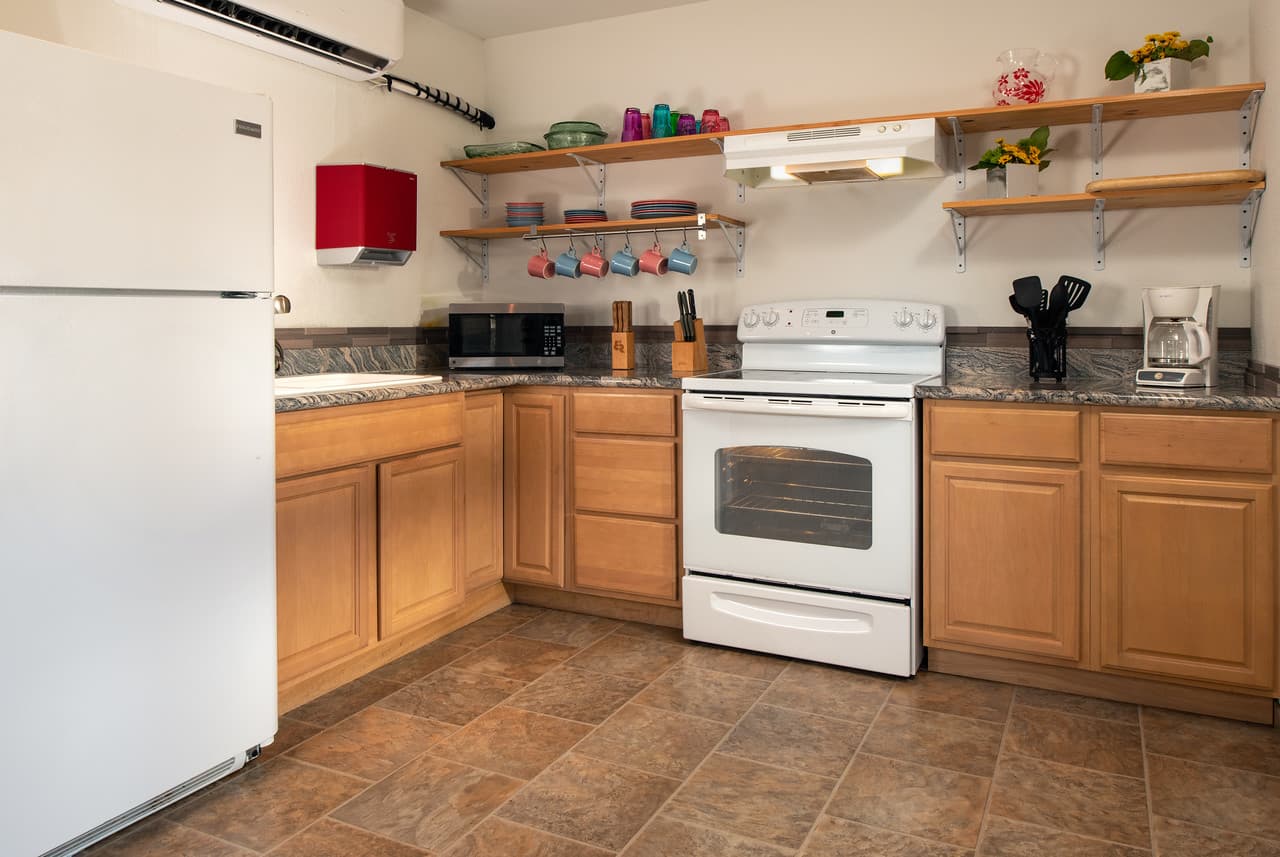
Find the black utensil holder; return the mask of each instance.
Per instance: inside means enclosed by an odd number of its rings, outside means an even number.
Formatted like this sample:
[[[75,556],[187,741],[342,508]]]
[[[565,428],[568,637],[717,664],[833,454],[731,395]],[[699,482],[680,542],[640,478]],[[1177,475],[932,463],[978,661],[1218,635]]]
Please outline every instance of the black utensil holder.
[[[1050,328],[1027,328],[1030,375],[1037,383],[1044,377],[1051,377],[1058,382],[1063,382],[1067,367],[1066,343],[1067,333],[1065,324]]]

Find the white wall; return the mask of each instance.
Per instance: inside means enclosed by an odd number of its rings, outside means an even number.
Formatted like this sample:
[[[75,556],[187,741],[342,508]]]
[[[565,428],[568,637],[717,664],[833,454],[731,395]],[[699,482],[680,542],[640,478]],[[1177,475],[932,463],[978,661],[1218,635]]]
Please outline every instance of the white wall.
[[[478,128],[452,113],[400,95],[393,95],[118,5],[110,0],[5,0],[0,5],[0,28],[67,44],[193,78],[272,97],[275,121],[275,289],[292,297],[293,314],[277,318],[279,326],[401,326],[417,324],[425,294],[429,303],[447,302],[456,292],[465,267],[461,257],[436,234],[463,213],[468,194],[437,162],[455,155],[462,144],[481,138]],[[317,267],[314,252],[314,167],[317,163],[368,162],[414,171],[419,175],[419,250],[405,267],[354,270]],[[418,13],[406,11],[406,58],[394,69],[400,75],[455,92],[478,105],[487,106],[481,41]],[[31,86],[38,86],[38,72],[33,70]]]
[[[1280,217],[1273,210],[1276,199],[1264,197],[1259,212],[1254,242],[1252,278],[1253,296],[1253,352],[1256,360],[1272,364],[1280,364],[1280,286]],[[1273,0],[1251,0],[1252,73],[1257,80],[1280,80],[1280,59],[1272,43],[1276,34],[1280,32],[1280,5]],[[1253,166],[1265,170],[1268,163],[1280,160],[1280,110],[1274,100],[1274,94],[1264,97],[1262,109],[1259,114],[1253,153]]]
[[[693,112],[712,105],[731,116],[735,129],[988,105],[998,51],[1034,45],[1063,57],[1063,67],[1049,94],[1054,99],[1131,92],[1130,84],[1105,81],[1101,67],[1115,49],[1136,47],[1153,27],[1215,36],[1213,56],[1193,66],[1193,87],[1250,81],[1248,1],[1168,0],[1158,6],[1097,0],[1039,5],[1024,13],[992,14],[970,4],[927,2],[896,4],[870,0],[710,0],[691,6],[488,40],[485,49],[490,108],[500,122],[490,139],[536,141],[551,121],[576,118],[596,120],[616,135],[624,108],[664,101]],[[661,323],[675,318],[674,288],[691,285],[698,289],[700,309],[712,322],[731,322],[742,304],[782,297],[861,295],[928,299],[950,306],[949,324],[1016,324],[1005,298],[1012,278],[1028,273],[1081,275],[1095,283],[1093,296],[1074,325],[1138,325],[1138,291],[1149,285],[1219,283],[1224,287],[1223,325],[1248,325],[1250,272],[1238,266],[1237,218],[1231,207],[1111,213],[1107,270],[1092,272],[1090,217],[1086,213],[971,219],[967,274],[956,275],[950,225],[939,205],[957,194],[950,180],[751,191],[740,207],[716,157],[613,167],[609,173],[609,215],[622,218],[633,199],[676,196],[749,220],[746,278],[736,280],[727,247],[718,235],[699,248],[703,265],[694,278],[531,281],[523,261],[535,248],[516,241],[494,242],[491,285],[482,291],[473,269],[463,278],[467,295],[489,299],[557,299],[569,303],[572,322],[608,324],[610,300],[633,299],[637,324]],[[1235,113],[1107,125],[1107,177],[1233,168],[1236,155]],[[544,199],[549,213],[595,201],[580,171],[564,170],[493,179],[493,222],[500,222],[503,201]],[[1055,164],[1041,176],[1044,192],[1077,192],[1088,180],[1088,127],[1054,128]],[[478,208],[469,204],[458,214],[459,225],[478,225]],[[971,173],[967,197],[983,196],[981,174]],[[969,164],[976,160],[989,136],[969,141]]]

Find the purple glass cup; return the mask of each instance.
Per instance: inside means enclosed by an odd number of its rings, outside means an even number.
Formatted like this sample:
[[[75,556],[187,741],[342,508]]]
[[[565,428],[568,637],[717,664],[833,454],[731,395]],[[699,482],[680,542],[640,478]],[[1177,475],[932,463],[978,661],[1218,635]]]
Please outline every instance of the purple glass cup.
[[[627,142],[644,139],[644,135],[641,115],[638,108],[630,107],[625,110],[621,140],[623,142]]]
[[[694,115],[685,113],[680,115],[678,121],[676,134],[679,136],[688,135],[692,135],[696,133],[696,121]]]

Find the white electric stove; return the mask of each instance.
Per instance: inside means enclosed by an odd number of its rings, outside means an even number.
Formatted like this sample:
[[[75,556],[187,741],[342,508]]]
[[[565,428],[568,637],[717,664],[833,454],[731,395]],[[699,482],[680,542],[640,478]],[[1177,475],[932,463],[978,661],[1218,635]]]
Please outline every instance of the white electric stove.
[[[743,344],[742,369],[684,379],[684,635],[692,639],[905,676],[916,673],[922,654],[920,627],[919,462],[917,386],[940,383],[944,357],[944,310],[936,304],[847,299],[787,302],[744,308],[737,333]]]

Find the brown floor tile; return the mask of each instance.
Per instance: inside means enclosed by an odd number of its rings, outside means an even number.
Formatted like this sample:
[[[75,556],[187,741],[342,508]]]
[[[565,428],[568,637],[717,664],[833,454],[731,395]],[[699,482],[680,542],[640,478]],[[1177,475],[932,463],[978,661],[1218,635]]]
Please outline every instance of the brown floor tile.
[[[683,780],[716,746],[728,730],[728,725],[639,705],[627,705],[575,747],[576,753],[631,766],[653,773]]]
[[[781,769],[725,755],[713,754],[686,783],[668,805],[668,815],[674,819],[712,827],[787,848],[799,848],[835,785],[834,780],[809,774]]]
[[[379,707],[458,725],[464,725],[524,687],[524,683],[510,679],[447,668],[434,673],[420,682],[406,686],[377,703]]]
[[[613,853],[491,816],[483,822],[448,852],[444,857],[610,857]]]
[[[496,640],[481,647],[453,663],[453,668],[480,672],[525,681],[532,681],[555,667],[577,652],[577,648],[551,643],[508,636]]]
[[[682,629],[637,622],[625,622],[617,629],[616,633],[621,635],[653,640],[693,648],[695,644],[685,639],[681,630]]]
[[[646,686],[644,682],[565,666],[561,666],[544,675],[511,698],[506,705],[587,723],[600,724]]]
[[[264,851],[280,843],[363,790],[367,783],[344,775],[298,763],[286,757],[281,757],[230,782],[171,816],[172,820],[225,840],[256,850]]]
[[[525,619],[535,618],[548,610],[548,608],[525,604],[512,603],[489,615],[501,617],[511,617]]]
[[[826,810],[828,814],[871,825],[971,849],[976,846],[990,785],[986,778],[860,753],[853,763]]]
[[[270,853],[272,857],[423,857],[427,852],[324,818]]]
[[[694,669],[681,665],[655,681],[635,698],[635,702],[654,707],[730,723],[736,723],[769,686],[766,682],[710,671]]]
[[[527,780],[535,776],[580,740],[592,727],[588,725],[514,708],[499,706],[476,719],[467,726],[433,747],[432,754],[480,768]]]
[[[513,636],[544,641],[581,648],[586,647],[612,632],[623,623],[617,620],[568,612],[548,610],[511,632]]]
[[[687,650],[682,647],[656,641],[614,634],[601,640],[570,659],[569,665],[599,672],[650,682],[664,673],[684,656]]]
[[[1280,777],[1280,730],[1270,727],[1160,709],[1144,708],[1141,714],[1147,752],[1191,760],[1240,768]]]
[[[1149,848],[1148,816],[1145,786],[1140,780],[1014,755],[1006,754],[1000,761],[994,780],[989,812],[1013,819],[1081,835],[1144,848]]]
[[[455,731],[455,726],[406,714],[385,708],[374,707],[362,711],[297,747],[289,755],[295,758],[369,780],[379,780]]]
[[[769,704],[793,708],[826,716],[869,723],[875,718],[894,685],[893,681],[852,671],[810,664],[792,663],[784,671],[761,701]]]
[[[286,713],[289,718],[325,727],[331,726],[378,701],[399,689],[400,685],[365,675]]]
[[[443,851],[516,791],[522,782],[501,775],[480,771],[439,758],[424,756],[398,770],[331,814],[339,820],[410,845],[433,851]]]
[[[623,857],[731,857],[788,857],[794,852],[726,833],[692,825],[660,815],[622,853]]]
[[[756,704],[732,732],[719,752],[833,778],[841,775],[858,746],[867,728],[864,724],[830,718],[790,709]]]
[[[1018,705],[1014,707],[1007,729],[1005,748],[1009,752],[1107,772],[1142,778],[1144,774],[1141,737],[1137,726],[1073,715],[1047,709],[1030,708]]]
[[[457,645],[472,648],[477,648],[500,637],[530,621],[534,616],[521,613],[508,612],[510,608],[504,609],[488,615],[446,635],[435,642],[447,645]]]
[[[842,819],[824,815],[818,822],[807,844],[800,853],[801,857],[970,857],[971,851],[936,842],[869,827]]]
[[[1147,857],[1151,853],[1146,850],[1079,836],[996,816],[991,814],[987,819],[982,841],[977,852],[980,857],[1072,857]]]
[[[732,649],[706,646],[699,646],[688,653],[685,658],[685,664],[699,668],[720,671],[748,678],[770,681],[778,677],[790,662],[784,659]]]
[[[1055,710],[1066,713],[1132,724],[1137,725],[1139,708],[1137,705],[1028,687],[1018,687],[1015,691],[1015,704],[1031,707]]]
[[[1152,820],[1155,843],[1161,857],[1280,857],[1280,842],[1263,840],[1220,830],[1206,828],[1156,815]]]
[[[500,816],[553,833],[615,851],[623,847],[667,799],[680,783],[673,780],[570,753],[532,781],[498,812]]]
[[[1015,689],[1008,685],[937,673],[922,671],[913,679],[899,683],[893,689],[889,700],[893,704],[1001,723],[1005,722]]]
[[[1150,753],[1147,753],[1152,813],[1192,823],[1280,841],[1280,779],[1245,770],[1202,764]]]
[[[184,857],[248,857],[254,853],[211,837],[190,828],[156,817],[126,829],[86,852],[94,857],[171,857],[178,854]]]
[[[448,645],[437,642],[422,647],[370,673],[373,677],[402,684],[408,684],[419,680],[440,668],[469,653],[471,649],[462,646]]]
[[[863,749],[870,753],[989,777],[995,769],[1003,728],[993,723],[888,704],[877,718],[863,744]]]

